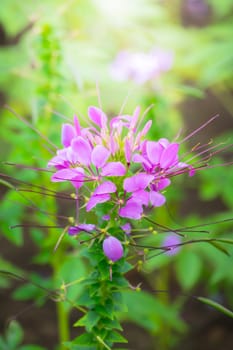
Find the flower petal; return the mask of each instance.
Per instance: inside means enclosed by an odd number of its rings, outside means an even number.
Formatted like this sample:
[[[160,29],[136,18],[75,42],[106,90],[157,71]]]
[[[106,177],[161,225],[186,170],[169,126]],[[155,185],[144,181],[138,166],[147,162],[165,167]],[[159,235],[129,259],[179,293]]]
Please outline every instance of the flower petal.
[[[103,183],[98,186],[95,190],[93,194],[94,195],[100,195],[109,193],[113,193],[116,192],[117,189],[115,184],[114,183],[110,181],[107,181]]]
[[[142,164],[146,171],[147,170],[149,171],[152,167],[151,163],[144,157],[142,155],[138,154],[134,154],[132,158],[133,162],[138,163],[142,163]]]
[[[132,152],[132,148],[130,144],[130,142],[127,138],[125,141],[124,148],[125,157],[128,164],[130,164]]]
[[[72,140],[71,145],[72,148],[74,152],[76,152],[77,161],[84,165],[90,165],[91,161],[91,147],[89,143],[83,138],[79,136]]]
[[[81,134],[81,127],[77,116],[75,114],[74,119],[74,124],[77,136],[80,136]]]
[[[75,138],[76,134],[75,128],[70,124],[63,124],[62,127],[62,143],[64,147],[69,147],[71,144],[72,139]]]
[[[160,166],[162,169],[166,169],[173,166],[177,165],[178,161],[178,154],[179,144],[175,143],[171,144],[163,151],[163,152],[160,159]]]
[[[155,186],[156,187],[156,191],[160,191],[167,187],[171,184],[171,180],[167,178],[163,178],[162,180],[161,178]]]
[[[150,201],[152,205],[152,206],[156,207],[160,207],[160,206],[164,205],[165,201],[166,203],[166,197],[161,194],[155,191],[151,191],[150,194]]]
[[[107,201],[111,199],[110,194],[102,194],[98,195],[95,195],[91,196],[91,197],[88,202],[86,207],[86,211],[88,212],[97,205],[97,204],[106,202]]]
[[[102,168],[101,175],[104,176],[124,176],[126,172],[126,169],[124,165],[120,162],[109,162]]]
[[[86,232],[90,232],[94,230],[95,230],[95,225],[91,224],[80,224],[76,226],[70,226],[68,230],[68,234],[71,236],[77,235],[78,234],[83,231]]]
[[[88,115],[91,120],[101,128],[105,126],[107,122],[107,117],[104,112],[100,109],[96,107],[92,106],[90,106],[88,110]]]
[[[143,206],[135,202],[131,201],[130,202],[128,201],[124,207],[120,208],[119,213],[120,216],[123,217],[131,219],[140,219],[143,212]]]
[[[84,175],[84,170],[81,168],[74,168],[72,169],[63,169],[59,170],[53,174],[51,179],[53,183],[54,182],[60,182],[73,180],[74,178],[79,177],[83,179]]]
[[[163,149],[162,145],[158,142],[148,141],[146,144],[146,150],[147,156],[151,164],[155,165],[159,164],[162,153],[164,149]]]
[[[138,120],[140,112],[140,108],[141,107],[137,106],[133,114],[133,116],[130,123],[130,129],[133,130],[134,133],[136,131],[136,127]]]
[[[132,192],[145,189],[154,178],[154,176],[143,173],[139,173],[129,178],[125,178],[123,186],[125,191],[128,192]]]
[[[167,248],[166,253],[168,255],[174,255],[178,253],[180,249],[180,246],[181,240],[179,236],[174,234],[171,234],[166,237],[165,238],[162,244],[163,247]]]
[[[71,169],[62,169],[55,172],[51,178],[52,183],[53,182],[56,182],[71,181],[74,187],[79,188],[83,185],[84,177],[84,170],[81,168],[75,168]]]
[[[123,248],[121,242],[115,237],[111,236],[103,240],[103,250],[106,257],[110,260],[114,262],[122,258],[123,254]]]
[[[91,160],[94,165],[98,168],[102,168],[104,166],[108,159],[110,155],[110,151],[108,149],[101,145],[97,145],[93,150],[91,156]]]
[[[132,198],[132,201],[139,203],[139,204],[148,206],[149,200],[149,192],[143,190],[140,190],[133,192],[132,196],[130,200],[130,202]]]

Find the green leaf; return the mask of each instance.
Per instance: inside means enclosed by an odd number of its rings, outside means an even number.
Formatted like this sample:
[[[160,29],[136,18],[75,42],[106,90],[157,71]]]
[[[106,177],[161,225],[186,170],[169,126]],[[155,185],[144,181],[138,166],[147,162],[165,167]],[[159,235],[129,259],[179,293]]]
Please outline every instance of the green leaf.
[[[138,324],[148,330],[154,333],[158,333],[160,331],[164,324],[169,325],[175,329],[179,331],[184,329],[184,324],[179,318],[176,309],[170,306],[164,306],[155,294],[154,296],[142,291],[139,292],[135,291],[125,291],[121,293],[123,294],[124,301],[128,308],[127,314],[121,314],[122,318],[130,320]]]
[[[6,340],[9,347],[13,349],[15,348],[22,342],[23,338],[23,331],[21,327],[18,322],[14,321],[12,321],[9,326],[7,330],[6,336]]]
[[[74,327],[76,327],[82,326],[87,327],[86,328],[89,333],[98,322],[100,318],[100,315],[96,312],[92,310],[90,311],[89,311],[80,319],[74,324]]]
[[[230,310],[218,303],[210,299],[203,297],[197,297],[198,300],[212,307],[228,316],[232,318],[233,318],[233,311]]]
[[[189,249],[182,251],[177,258],[177,261],[175,266],[176,274],[177,278],[183,289],[187,290],[192,288],[197,282],[201,274],[201,271],[202,267],[200,258],[193,252]]]
[[[115,343],[128,343],[127,339],[122,336],[122,335],[115,331],[113,331],[109,334],[111,335],[107,338],[108,342]]]
[[[66,293],[67,299],[72,300],[77,300],[79,295],[82,293],[83,289],[83,284],[81,283],[83,278],[85,275],[86,268],[85,267],[82,259],[78,256],[67,256],[63,263],[61,264],[59,269],[58,274],[56,277],[56,286],[59,288],[61,285],[61,281],[63,281],[66,286]],[[71,305],[72,304],[66,303],[65,305],[68,311],[70,309]]]
[[[94,344],[93,335],[86,333],[84,333],[76,338],[71,342],[65,342],[64,345],[67,346],[68,349],[75,350],[97,350],[97,346],[95,345]]]
[[[230,256],[229,252],[226,250],[227,249],[218,243],[219,242],[213,241],[209,241],[209,245],[210,244],[220,251],[228,256]]]
[[[31,283],[27,283],[18,288],[13,292],[13,298],[15,298],[17,300],[26,300],[30,299],[37,298],[41,291],[36,286]]]
[[[25,345],[20,347],[20,350],[47,350],[43,347],[31,344],[27,345]]]
[[[181,92],[188,96],[195,97],[201,99],[203,99],[205,95],[203,91],[203,90],[200,89],[196,87],[188,85],[179,85],[177,89]]]

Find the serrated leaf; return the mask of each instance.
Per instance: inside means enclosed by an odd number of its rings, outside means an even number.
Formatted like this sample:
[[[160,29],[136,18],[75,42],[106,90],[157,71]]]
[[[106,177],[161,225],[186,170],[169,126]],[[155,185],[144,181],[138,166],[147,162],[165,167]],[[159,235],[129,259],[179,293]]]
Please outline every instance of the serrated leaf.
[[[92,310],[90,311],[89,311],[80,319],[74,324],[74,327],[80,327],[84,326],[87,330],[89,333],[98,322],[100,318],[100,315],[94,311]]]
[[[212,300],[204,297],[197,297],[198,300],[212,307],[228,316],[232,318],[233,318],[233,311]]]

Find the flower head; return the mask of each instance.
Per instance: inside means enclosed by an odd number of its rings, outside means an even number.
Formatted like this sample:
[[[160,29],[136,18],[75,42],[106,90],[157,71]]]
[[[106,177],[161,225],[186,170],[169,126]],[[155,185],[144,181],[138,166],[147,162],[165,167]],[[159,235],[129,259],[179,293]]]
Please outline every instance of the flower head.
[[[64,148],[58,150],[56,155],[49,161],[48,166],[53,166],[56,170],[52,177],[53,182],[70,181],[75,188],[79,189],[85,184],[91,184],[91,193],[86,200],[86,211],[91,211],[99,204],[107,202],[112,203],[112,212],[121,217],[136,220],[141,218],[146,207],[158,207],[163,205],[166,199],[162,191],[171,184],[170,178],[182,169],[190,167],[185,163],[180,163],[178,154],[179,148],[179,143],[171,143],[163,137],[157,141],[152,141],[145,139],[152,124],[151,119],[140,129],[139,124],[140,107],[137,107],[132,115],[125,114],[116,116],[109,120],[106,114],[99,108],[92,106],[88,110],[88,115],[91,125],[87,128],[82,128],[76,116],[73,125],[65,123],[62,127],[62,143]],[[111,212],[107,212],[102,214],[111,216]],[[133,173],[136,167],[137,173]]]

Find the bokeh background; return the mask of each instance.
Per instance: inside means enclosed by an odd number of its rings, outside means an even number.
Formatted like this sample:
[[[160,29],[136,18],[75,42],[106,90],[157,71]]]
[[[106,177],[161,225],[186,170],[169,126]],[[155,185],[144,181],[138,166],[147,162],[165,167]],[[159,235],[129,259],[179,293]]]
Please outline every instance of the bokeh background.
[[[46,138],[60,146],[60,125],[77,114],[85,124],[88,105],[102,106],[105,112],[112,116],[122,111],[131,114],[136,106],[140,105],[143,113],[150,105],[146,118],[153,119],[155,127],[149,136],[154,139],[166,137],[172,140],[179,133],[183,137],[217,114],[221,115],[213,123],[189,140],[184,147],[184,152],[199,143],[221,144],[223,148],[233,142],[233,0],[137,0],[133,1],[83,0],[66,0],[28,1],[2,0],[0,15],[0,65],[1,141],[0,156],[2,169],[0,215],[1,224],[0,247],[0,268],[2,272],[0,276],[0,349],[19,350],[59,349],[59,307],[44,288],[53,289],[79,278],[88,271],[81,258],[70,252],[71,241],[65,239],[55,254],[53,250],[61,232],[39,228],[34,225],[51,225],[56,221],[55,215],[73,216],[73,203],[60,197],[57,201],[44,188],[60,191],[69,191],[68,187],[51,185],[48,173],[37,170],[45,167],[51,157],[50,148]],[[152,259],[142,268],[130,273],[128,277],[133,286],[141,282],[144,293],[126,296],[129,312],[122,314],[124,332],[129,341],[128,348],[132,350],[175,349],[203,350],[232,349],[233,339],[233,320],[193,299],[192,295],[206,296],[233,309],[233,251],[232,246],[186,245],[172,256],[162,256]],[[175,184],[167,193],[167,206],[155,212],[155,219],[163,224],[174,226],[200,225],[231,218],[233,210],[233,167],[228,165],[205,169],[192,178],[185,176],[176,179]],[[207,227],[212,237],[232,237],[232,223],[225,222]],[[233,148],[229,146],[225,151],[215,156],[211,164],[231,163]],[[78,314],[67,302],[66,317],[70,324],[72,338],[81,331],[71,327]],[[77,285],[66,291],[69,299],[77,299],[81,288]],[[150,73],[149,66],[157,60],[157,69]],[[190,234],[190,239],[203,237],[203,233]],[[22,223],[27,226],[14,229],[8,227]],[[150,244],[156,239],[161,244],[161,237],[152,237]],[[168,292],[157,293],[161,289]]]

